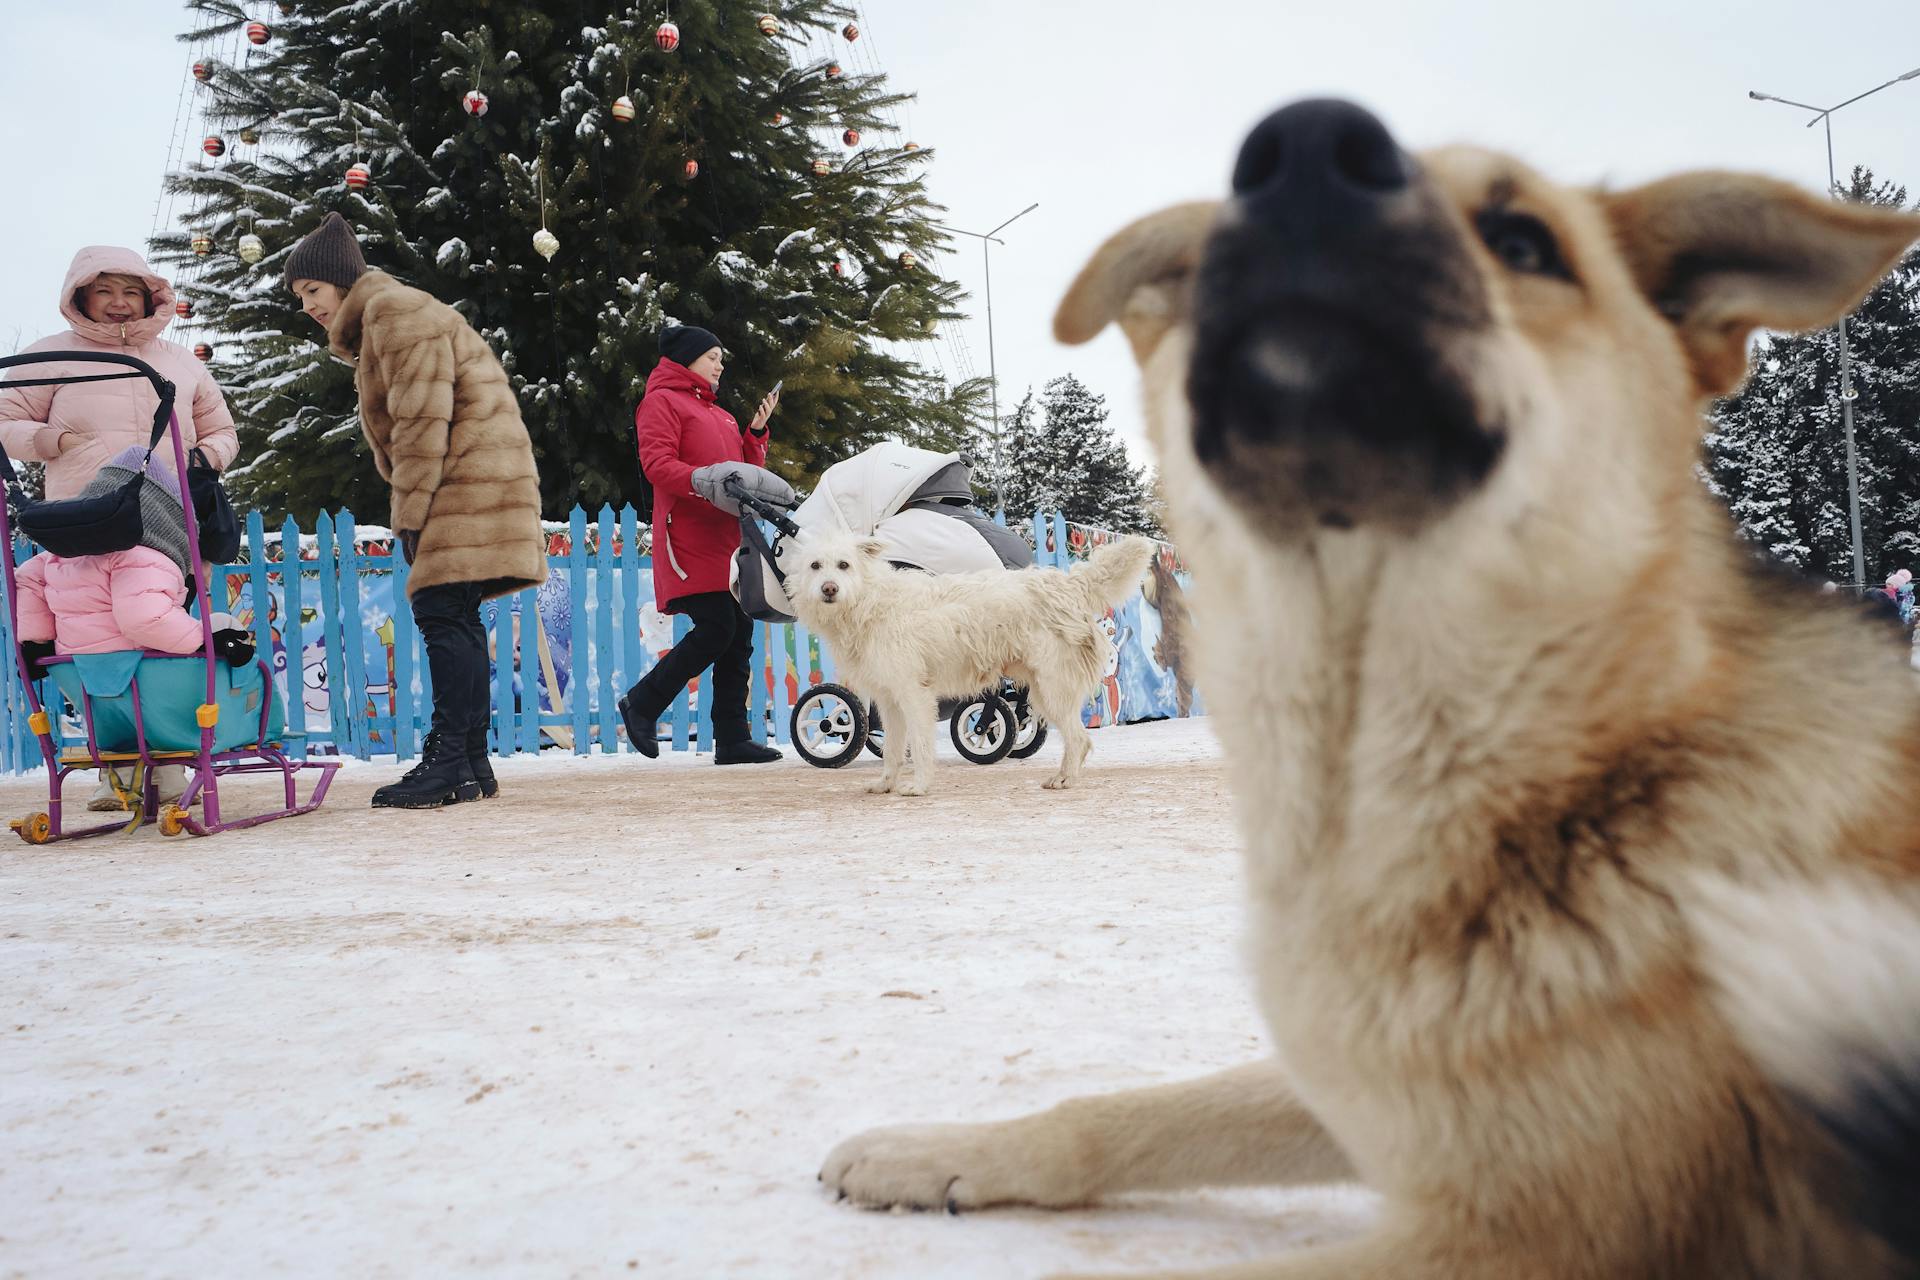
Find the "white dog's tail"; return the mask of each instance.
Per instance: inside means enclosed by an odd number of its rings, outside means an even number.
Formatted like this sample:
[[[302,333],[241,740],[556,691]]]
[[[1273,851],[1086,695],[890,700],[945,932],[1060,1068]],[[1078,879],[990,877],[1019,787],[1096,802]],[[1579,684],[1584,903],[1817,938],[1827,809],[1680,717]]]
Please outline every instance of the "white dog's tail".
[[[1139,586],[1146,574],[1155,551],[1155,544],[1145,537],[1131,536],[1097,547],[1087,560],[1071,567],[1070,578],[1085,589],[1088,614],[1095,614],[1124,602]]]

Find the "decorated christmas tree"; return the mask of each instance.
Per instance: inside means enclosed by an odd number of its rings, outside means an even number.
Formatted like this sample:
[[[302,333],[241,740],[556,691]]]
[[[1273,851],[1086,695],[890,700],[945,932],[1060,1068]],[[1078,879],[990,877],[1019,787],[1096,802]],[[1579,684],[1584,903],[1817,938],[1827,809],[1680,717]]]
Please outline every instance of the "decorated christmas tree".
[[[720,400],[744,422],[763,393],[784,379],[772,465],[803,485],[828,464],[889,435],[944,448],[963,435],[984,397],[979,382],[952,383],[917,359],[938,320],[954,317],[962,293],[934,270],[945,243],[924,185],[928,152],[888,127],[897,103],[882,74],[845,69],[836,58],[859,37],[850,9],[826,0],[788,0],[772,12],[728,0],[646,5],[395,0],[261,4],[188,0],[198,24],[183,40],[233,52],[194,63],[196,109],[207,137],[195,161],[169,176],[177,224],[155,237],[155,257],[176,275],[242,427],[242,453],[230,487],[273,517],[286,510],[305,520],[324,507],[384,510],[384,491],[358,435],[351,368],[326,353],[319,329],[296,311],[280,277],[287,252],[332,209],[355,226],[368,262],[460,309],[506,364],[535,444],[548,517],[642,497],[632,420],[664,323],[696,323],[720,334],[730,354]]]

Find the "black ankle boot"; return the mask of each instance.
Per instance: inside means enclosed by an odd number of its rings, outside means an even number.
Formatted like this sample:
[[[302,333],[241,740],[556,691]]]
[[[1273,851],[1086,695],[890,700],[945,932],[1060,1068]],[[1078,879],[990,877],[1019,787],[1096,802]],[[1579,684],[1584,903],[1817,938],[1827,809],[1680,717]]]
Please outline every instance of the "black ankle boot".
[[[783,753],[771,746],[763,745],[748,739],[737,743],[720,743],[715,746],[714,763],[718,765],[759,764],[771,763],[783,759]]]
[[[629,741],[633,748],[649,758],[656,758],[659,752],[657,718],[644,716],[631,703],[640,686],[636,686],[620,697],[617,704],[620,716],[628,734]]]
[[[470,731],[466,736],[466,749],[469,768],[479,785],[481,798],[492,798],[497,795],[499,787],[490,763],[488,752],[488,730],[483,727]]]
[[[431,732],[424,745],[422,759],[399,780],[377,790],[372,797],[372,806],[415,809],[436,807],[477,799],[481,794],[481,784],[475,777],[469,763],[465,741],[450,742]]]

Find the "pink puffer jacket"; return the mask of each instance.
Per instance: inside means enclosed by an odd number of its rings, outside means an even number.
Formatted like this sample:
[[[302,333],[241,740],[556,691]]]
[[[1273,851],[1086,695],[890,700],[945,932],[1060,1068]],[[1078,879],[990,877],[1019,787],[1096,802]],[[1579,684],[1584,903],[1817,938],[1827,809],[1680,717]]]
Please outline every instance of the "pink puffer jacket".
[[[176,404],[186,449],[201,448],[215,469],[225,470],[239,449],[233,419],[207,367],[186,348],[159,337],[175,316],[174,289],[131,249],[92,245],[76,254],[64,282],[59,311],[73,328],[27,347],[27,352],[73,350],[124,353],[145,361],[176,385]],[[146,446],[158,397],[143,377],[123,380],[11,389],[0,383],[0,441],[13,460],[46,462],[46,497],[60,500],[77,495],[103,463],[131,445]],[[150,315],[122,326],[93,322],[74,303],[74,292],[105,272],[141,277],[153,293]],[[118,372],[114,366],[82,363],[46,363],[8,370],[9,378],[28,379]]]
[[[144,648],[182,655],[199,651],[203,640],[202,624],[184,609],[187,587],[179,566],[166,555],[150,547],[138,546],[126,551],[68,559],[41,552],[17,570],[19,638],[24,641],[53,641],[59,653],[100,653]]]

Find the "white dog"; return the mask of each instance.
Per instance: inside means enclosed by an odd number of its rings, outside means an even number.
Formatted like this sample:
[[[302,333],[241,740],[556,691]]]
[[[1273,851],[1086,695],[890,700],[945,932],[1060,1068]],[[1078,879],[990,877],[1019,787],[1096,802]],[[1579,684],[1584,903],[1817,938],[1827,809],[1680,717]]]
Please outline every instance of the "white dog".
[[[892,569],[881,541],[810,530],[792,544],[786,586],[797,618],[830,642],[846,684],[877,702],[883,725],[883,776],[870,791],[922,796],[930,783],[938,699],[968,697],[998,686],[1003,675],[1026,687],[1035,709],[1063,738],[1062,766],[1044,785],[1050,789],[1069,788],[1078,778],[1092,742],[1081,721],[1081,707],[1101,684],[1111,646],[1094,619],[1138,589],[1153,552],[1152,543],[1137,536],[1104,546],[1066,573],[1029,570],[937,575]]]

